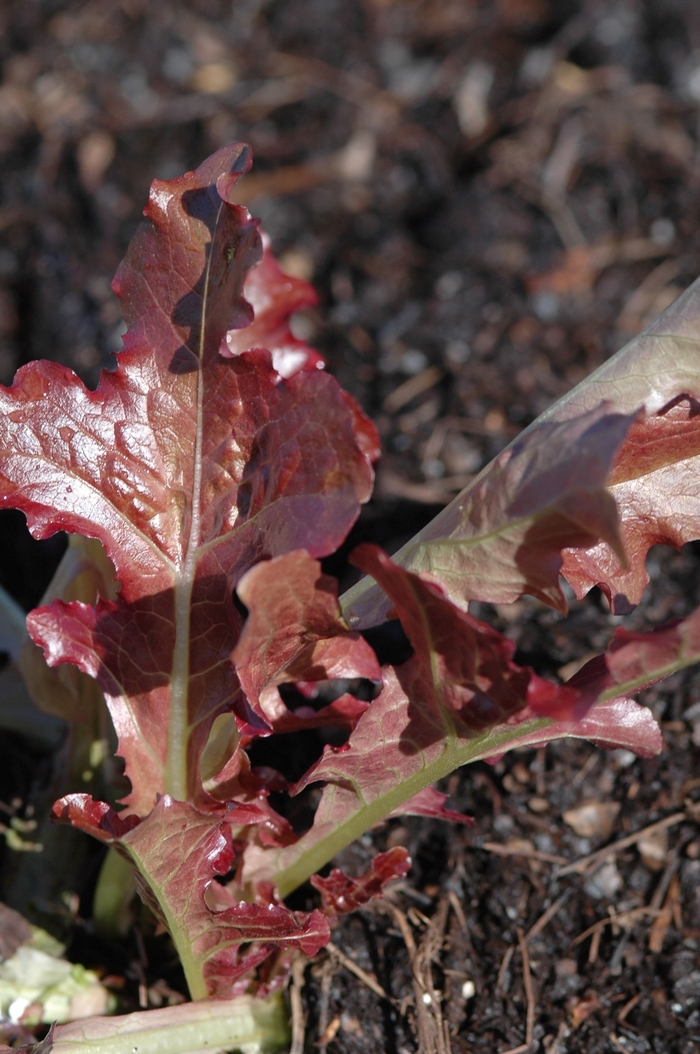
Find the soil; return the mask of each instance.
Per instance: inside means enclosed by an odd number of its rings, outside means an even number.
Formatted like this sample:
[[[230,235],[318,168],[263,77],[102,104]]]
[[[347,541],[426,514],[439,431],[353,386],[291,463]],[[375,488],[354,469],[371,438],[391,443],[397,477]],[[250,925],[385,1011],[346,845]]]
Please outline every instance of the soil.
[[[321,349],[335,375],[377,421],[384,445],[375,495],[332,569],[348,581],[342,560],[352,544],[369,538],[392,550],[427,521],[528,423],[663,310],[700,271],[700,8],[695,0],[185,0],[35,0],[0,6],[0,380],[7,384],[22,363],[45,356],[70,365],[92,385],[120,346],[122,326],[109,282],[134,230],[152,177],[174,178],[230,139],[250,141],[257,161],[240,198],[260,217],[285,268],[316,283],[322,305],[296,319],[297,332]],[[375,850],[406,843],[415,862],[409,877],[384,900],[338,923],[331,949],[295,975],[305,1017],[304,1050],[333,1054],[527,1051],[686,1054],[700,1049],[700,674],[689,670],[643,696],[663,725],[666,750],[652,762],[572,741],[457,772],[445,783],[453,805],[476,818],[473,828],[415,819],[386,823],[343,854],[342,866],[360,870]],[[122,944],[97,942],[89,927],[89,895],[98,859],[84,847],[72,898],[32,887],[43,867],[38,860],[22,886],[25,910],[71,934],[73,958],[102,968],[121,989],[124,1008],[167,1001],[183,984],[166,943],[144,920]],[[530,598],[477,612],[518,642],[517,659],[552,677],[604,645],[619,620],[596,593],[561,617]],[[623,624],[645,628],[689,611],[700,602],[700,549],[692,544],[679,553],[657,548],[650,557],[651,582],[642,604]],[[0,581],[27,608],[36,604],[62,552],[63,539],[33,542],[14,513],[2,513]],[[48,797],[55,764],[33,743],[3,730],[0,799],[21,817]],[[566,870],[564,865],[665,819],[669,824],[607,856],[598,870]],[[2,894],[18,899],[17,854],[3,849]],[[569,810],[591,801],[588,831]]]

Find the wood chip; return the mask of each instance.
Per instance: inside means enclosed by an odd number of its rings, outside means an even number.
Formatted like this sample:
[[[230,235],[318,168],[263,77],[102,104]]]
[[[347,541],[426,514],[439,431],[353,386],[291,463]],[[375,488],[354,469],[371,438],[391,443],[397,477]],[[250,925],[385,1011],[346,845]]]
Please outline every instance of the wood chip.
[[[601,1008],[601,1004],[596,994],[594,993],[587,997],[579,999],[574,999],[569,1005],[568,1009],[572,1026],[575,1030],[589,1017],[599,1009]]]
[[[603,802],[590,800],[583,803],[563,813],[562,817],[565,823],[572,828],[577,835],[584,838],[595,838],[608,839],[612,833],[621,807],[619,802]]]
[[[341,1015],[335,1015],[328,1024],[324,1030],[318,1041],[318,1046],[324,1048],[334,1039],[341,1026]]]
[[[659,872],[665,867],[668,856],[668,829],[664,828],[646,835],[638,840],[637,847],[643,864],[650,872]]]

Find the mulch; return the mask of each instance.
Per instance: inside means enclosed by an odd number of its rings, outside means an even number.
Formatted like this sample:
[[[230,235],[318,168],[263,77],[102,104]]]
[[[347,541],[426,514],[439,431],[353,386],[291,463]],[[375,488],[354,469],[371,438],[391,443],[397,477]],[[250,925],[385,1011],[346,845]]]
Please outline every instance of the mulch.
[[[66,363],[93,385],[120,346],[122,325],[109,282],[137,224],[152,177],[173,178],[231,139],[252,143],[256,167],[241,185],[241,200],[260,217],[286,270],[315,282],[322,306],[296,317],[296,332],[321,349],[332,371],[378,423],[384,449],[375,493],[350,542],[372,539],[392,550],[423,525],[529,422],[642,328],[700,273],[700,7],[692,0],[181,0],[37,0],[0,6],[0,382],[29,360],[46,356]],[[388,897],[338,924],[331,949],[294,975],[299,1049],[331,1054],[543,1051],[549,1054],[644,1052],[687,1054],[700,1049],[700,675],[688,670],[644,694],[663,727],[666,750],[652,762],[572,741],[460,771],[446,781],[452,804],[476,818],[469,829],[416,818],[385,823],[343,854],[342,866],[360,869],[375,851],[402,842],[412,851],[414,870]],[[596,593],[562,617],[529,598],[477,612],[516,641],[518,659],[554,677],[602,646],[619,623]],[[88,894],[67,912],[77,923],[74,948],[125,980],[124,1000],[166,1001],[179,982],[157,940],[111,949],[89,942]],[[650,556],[651,582],[642,604],[623,624],[640,629],[688,612],[700,601],[700,549],[690,544],[679,554],[660,548]],[[28,608],[37,602],[61,552],[61,539],[36,544],[23,533],[21,517],[2,513],[0,581]],[[2,799],[17,811],[48,778],[30,748],[3,732]],[[566,866],[625,838],[623,847],[589,866]],[[569,812],[594,801],[588,829]],[[667,819],[674,822],[630,842],[627,837]],[[10,850],[3,850],[3,874],[13,874]],[[341,557],[331,568],[347,577]]]

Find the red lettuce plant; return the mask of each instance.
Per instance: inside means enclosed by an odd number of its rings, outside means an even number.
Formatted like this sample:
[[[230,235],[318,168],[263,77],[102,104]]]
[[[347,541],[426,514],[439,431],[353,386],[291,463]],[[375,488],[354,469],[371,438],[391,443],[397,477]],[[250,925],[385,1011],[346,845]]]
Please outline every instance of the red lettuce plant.
[[[23,510],[35,538],[63,530],[99,539],[114,566],[119,592],[90,604],[57,600],[29,614],[28,629],[50,664],[72,663],[98,681],[108,703],[131,788],[120,812],[81,793],[57,801],[54,815],[109,844],[133,865],[141,895],[168,928],[180,955],[193,999],[270,991],[281,984],[293,952],[314,953],[330,939],[328,917],[361,904],[410,866],[405,849],[377,855],[367,876],[315,875],[340,849],[382,818],[402,812],[458,819],[431,784],[468,760],[498,757],[510,748],[573,735],[651,755],[661,749],[660,733],[650,713],[627,694],[700,657],[699,614],[654,634],[617,633],[607,653],[560,686],[513,662],[513,644],[467,612],[469,599],[508,602],[527,592],[564,611],[560,574],[581,594],[599,583],[619,611],[642,595],[646,551],[659,540],[677,545],[700,535],[698,492],[700,365],[692,336],[698,299],[693,290],[648,332],[526,430],[432,524],[391,560],[374,546],[360,546],[351,559],[367,576],[339,602],[334,580],[322,573],[318,560],[338,548],[370,494],[378,443],[373,425],[324,368],[319,355],[291,336],[289,314],[315,300],[310,286],[281,272],[248,212],[233,202],[236,181],[251,163],[246,146],[225,147],[179,180],[153,183],[145,217],[113,282],[128,327],[117,367],[91,392],[68,369],[52,363],[30,362],[0,394],[0,493],[4,504]],[[344,746],[329,747],[293,787],[271,768],[251,765],[249,750],[254,741],[320,726],[346,729]],[[287,707],[278,688],[336,678],[367,678],[383,685],[371,704],[346,695],[320,709]],[[398,617],[414,650],[407,663],[382,668],[359,630]],[[295,793],[316,782],[324,786],[311,827],[299,836],[268,801],[271,790]],[[281,899],[309,877],[322,896],[321,910],[292,912]]]

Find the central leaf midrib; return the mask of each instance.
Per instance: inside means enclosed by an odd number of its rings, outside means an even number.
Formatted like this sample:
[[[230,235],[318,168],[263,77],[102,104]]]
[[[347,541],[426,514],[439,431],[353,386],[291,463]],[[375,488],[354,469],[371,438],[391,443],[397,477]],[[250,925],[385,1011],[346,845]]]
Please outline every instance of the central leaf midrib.
[[[212,259],[217,230],[224,203],[220,201],[207,252],[202,295],[201,321],[199,333],[195,435],[190,516],[182,567],[175,576],[174,602],[175,635],[171,673],[167,755],[165,777],[165,791],[178,801],[186,801],[190,799],[187,765],[189,717],[190,636],[191,600],[198,560],[198,545],[201,528],[202,454],[203,438],[203,407],[204,395],[203,370],[208,300]]]

